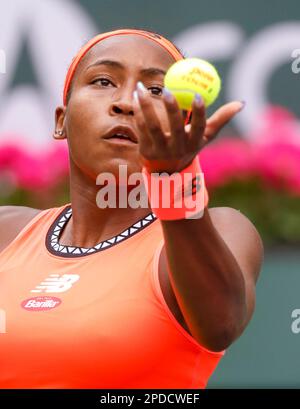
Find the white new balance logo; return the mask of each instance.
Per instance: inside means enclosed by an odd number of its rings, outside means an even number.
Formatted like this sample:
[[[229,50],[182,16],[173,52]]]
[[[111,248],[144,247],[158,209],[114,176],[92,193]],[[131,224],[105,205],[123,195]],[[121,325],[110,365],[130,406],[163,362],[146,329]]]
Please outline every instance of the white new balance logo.
[[[51,275],[33,289],[31,292],[36,293],[44,292],[49,293],[59,293],[64,292],[70,289],[74,283],[78,281],[80,277],[79,275],[75,274],[65,274],[60,276],[59,274],[51,274]]]

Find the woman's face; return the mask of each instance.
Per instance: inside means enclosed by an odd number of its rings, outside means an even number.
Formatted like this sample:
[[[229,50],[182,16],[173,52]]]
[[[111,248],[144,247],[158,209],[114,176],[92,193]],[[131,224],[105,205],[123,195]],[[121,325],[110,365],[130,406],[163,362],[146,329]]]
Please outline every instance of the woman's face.
[[[140,172],[141,168],[138,143],[118,144],[104,138],[111,129],[120,125],[125,125],[131,128],[139,140],[140,134],[137,128],[133,95],[137,82],[141,80],[148,91],[164,132],[169,130],[168,119],[161,95],[164,77],[164,73],[175,61],[171,55],[158,44],[140,35],[130,35],[114,36],[104,40],[97,44],[87,53],[78,66],[73,78],[70,98],[66,109],[59,107],[56,111],[56,128],[64,130],[64,134],[67,138],[70,152],[71,168],[79,168],[86,176],[96,179],[98,174],[102,172],[109,172],[118,175],[118,164],[127,165],[127,173]]]

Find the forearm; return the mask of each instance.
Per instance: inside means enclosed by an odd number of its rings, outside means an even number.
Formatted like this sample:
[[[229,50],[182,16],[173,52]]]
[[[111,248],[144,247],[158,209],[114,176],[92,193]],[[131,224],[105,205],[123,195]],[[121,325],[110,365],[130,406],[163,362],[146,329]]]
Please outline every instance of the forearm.
[[[243,275],[237,262],[226,244],[214,226],[206,208],[203,217],[199,219],[185,219],[173,221],[165,221],[161,220],[169,269],[170,280],[179,305],[188,326],[192,334],[201,344],[209,349],[221,350],[227,347],[238,335],[246,316],[246,307],[245,284]]]

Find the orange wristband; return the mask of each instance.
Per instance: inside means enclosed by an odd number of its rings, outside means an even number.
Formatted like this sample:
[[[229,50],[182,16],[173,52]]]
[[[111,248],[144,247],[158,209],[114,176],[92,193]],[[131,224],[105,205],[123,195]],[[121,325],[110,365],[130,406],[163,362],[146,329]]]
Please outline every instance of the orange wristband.
[[[162,220],[195,219],[202,217],[204,209],[207,205],[209,200],[204,180],[204,175],[201,169],[198,156],[196,156],[192,162],[184,169],[179,172],[175,172],[170,175],[165,172],[150,173],[144,166],[142,171],[144,182],[150,203],[151,208],[156,217]]]

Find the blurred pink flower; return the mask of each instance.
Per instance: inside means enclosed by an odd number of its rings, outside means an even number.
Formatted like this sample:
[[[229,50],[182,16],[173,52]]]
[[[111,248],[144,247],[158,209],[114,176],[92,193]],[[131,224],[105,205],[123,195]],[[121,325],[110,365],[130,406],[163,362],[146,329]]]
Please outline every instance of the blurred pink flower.
[[[206,186],[213,188],[224,185],[234,179],[246,180],[253,176],[258,176],[267,184],[278,189],[288,189],[291,193],[300,195],[300,131],[298,119],[285,108],[277,106],[269,106],[261,115],[250,135],[246,135],[247,139],[232,137],[224,137],[211,143],[199,153],[200,162],[205,175]],[[69,173],[69,160],[67,144],[54,143],[51,149],[38,155],[34,155],[15,145],[7,144],[0,146],[0,172],[9,174],[17,187],[32,190],[50,187],[58,183],[61,178],[65,178]]]
[[[11,167],[12,163],[17,160],[21,157],[23,156],[23,151],[18,146],[14,145],[7,144],[0,147],[0,170],[6,169],[10,167]]]
[[[31,154],[20,148],[14,145],[8,144],[0,146],[0,171],[7,170],[13,174],[16,187],[20,187],[25,189],[32,190],[53,186],[58,183],[59,179],[68,175],[69,170],[68,153],[66,147],[61,145],[53,147],[50,151],[44,152],[38,156]]]
[[[291,193],[300,194],[300,129],[298,119],[290,112],[286,108],[278,106],[269,106],[262,114],[258,125],[252,136],[253,141],[256,167],[259,174],[263,180],[278,189],[288,189]]]
[[[262,114],[255,129],[247,139],[240,139],[229,137],[217,140],[200,152],[199,155],[202,168],[205,174],[206,183],[208,187],[215,187],[226,184],[233,179],[246,179],[252,176],[258,176],[266,183],[278,189],[288,189],[289,191],[300,195],[300,132],[299,123],[296,117],[283,107],[271,106],[266,109]]]
[[[255,151],[255,160],[257,171],[263,180],[277,189],[284,189],[296,194],[300,194],[300,146],[284,143],[280,143],[276,143],[267,145],[262,148]]]
[[[256,144],[264,144],[262,145],[273,143],[282,142],[300,145],[300,123],[293,113],[292,113],[284,107],[275,105],[274,106],[270,105],[263,110],[257,119],[252,131],[249,136],[249,140]]]
[[[225,184],[234,178],[245,179],[255,172],[255,165],[253,161],[253,156],[251,146],[247,141],[241,139],[230,137],[228,137],[223,139],[217,140],[200,152],[199,155],[201,166],[205,175],[205,180],[208,187],[216,187]]]

